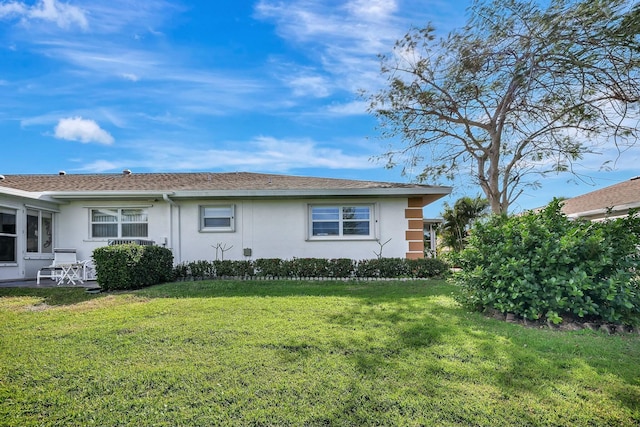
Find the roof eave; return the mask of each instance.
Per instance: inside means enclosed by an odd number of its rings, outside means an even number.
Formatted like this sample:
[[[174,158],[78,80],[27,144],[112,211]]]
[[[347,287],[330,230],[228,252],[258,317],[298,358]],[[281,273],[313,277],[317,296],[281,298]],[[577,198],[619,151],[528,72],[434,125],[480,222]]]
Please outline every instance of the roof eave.
[[[33,192],[16,189],[12,188],[4,187],[0,187],[0,193],[5,195],[17,197],[27,199],[51,202],[55,203],[56,201],[47,194],[40,192]]]
[[[69,191],[60,192],[58,191],[53,191],[42,193],[51,198],[58,200],[71,200],[94,199],[129,199],[152,198],[159,198],[166,194],[172,195],[174,193],[170,191],[157,191],[152,191]]]
[[[609,213],[614,214],[624,214],[631,209],[635,209],[640,208],[640,202],[633,202],[635,203],[630,203],[614,206],[610,208],[602,208],[585,211],[578,212],[574,212],[566,215],[571,218],[586,217],[584,218],[599,216],[604,216]]]
[[[306,197],[310,198],[337,197],[421,197],[430,203],[451,193],[452,187],[436,187],[408,188],[376,188],[354,189],[285,189],[263,190],[185,190],[163,191],[159,190],[129,191],[76,191],[48,192],[42,193],[51,198],[61,200],[96,199],[126,199],[162,197],[168,195],[173,198],[187,199],[192,198],[297,198]]]
[[[442,197],[451,193],[451,187],[434,187],[432,188],[375,188],[353,189],[285,189],[263,190],[204,190],[182,191],[174,191],[172,197],[179,198],[216,197],[231,198],[258,197],[272,198],[327,197],[415,197],[431,195]]]

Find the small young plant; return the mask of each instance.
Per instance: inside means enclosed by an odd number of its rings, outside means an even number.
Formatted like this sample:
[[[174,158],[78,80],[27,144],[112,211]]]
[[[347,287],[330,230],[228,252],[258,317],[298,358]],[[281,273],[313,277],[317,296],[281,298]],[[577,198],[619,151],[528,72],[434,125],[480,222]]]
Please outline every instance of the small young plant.
[[[380,243],[380,239],[377,239],[376,242],[379,246],[379,252],[373,251],[377,258],[378,259],[382,259],[382,257],[383,247],[392,240],[391,238],[389,239],[383,243]]]
[[[224,261],[224,256],[225,252],[233,248],[233,245],[227,247],[227,245],[228,244],[219,242],[215,245],[211,245],[215,250],[216,256],[215,254],[215,259],[216,261],[220,260]],[[220,254],[220,259],[219,257]]]

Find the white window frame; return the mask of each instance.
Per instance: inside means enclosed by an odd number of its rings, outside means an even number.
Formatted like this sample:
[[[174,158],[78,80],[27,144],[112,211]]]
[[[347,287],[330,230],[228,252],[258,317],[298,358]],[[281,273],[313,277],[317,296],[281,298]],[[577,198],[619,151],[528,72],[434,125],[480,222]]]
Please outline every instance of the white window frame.
[[[26,219],[27,229],[25,247],[27,253],[32,254],[53,254],[53,243],[54,215],[52,211],[40,209],[33,207],[27,207],[26,214]],[[37,218],[37,222],[35,230],[29,230],[29,216]],[[28,239],[36,239],[37,251],[29,250]],[[49,227],[46,227],[46,221],[49,220]],[[35,231],[34,235],[30,235],[30,231]]]
[[[226,232],[235,232],[235,204],[208,204],[199,206],[199,232],[207,233]],[[230,225],[218,226],[206,225],[206,219],[228,219]],[[228,211],[228,215],[207,215],[207,210]]]
[[[3,232],[2,228],[0,228],[0,237],[6,238],[13,239],[13,247],[14,249],[13,260],[0,260],[0,265],[15,265],[18,261],[18,223],[19,225],[18,216],[18,210],[11,208],[7,208],[0,206],[0,213],[14,216],[15,228],[14,233]]]
[[[337,203],[333,204],[308,204],[308,240],[375,240],[376,236],[376,206],[372,203]],[[344,208],[369,208],[369,216],[368,220],[369,226],[369,234],[344,234],[344,224],[351,221],[344,217]],[[338,233],[333,235],[314,235],[314,223],[319,223],[322,222],[338,222]],[[338,218],[324,220],[314,219],[314,209],[332,208],[338,210]],[[357,219],[358,223],[366,220],[364,219]]]
[[[127,239],[147,239],[149,236],[149,211],[147,207],[131,206],[129,207],[92,207],[88,208],[89,222],[89,237],[93,240]],[[117,221],[113,222],[93,222],[93,212],[101,210],[116,211],[117,213]],[[123,236],[122,227],[129,224],[145,224],[147,229],[146,235],[127,236]],[[94,225],[98,225],[101,224],[116,224],[117,235],[113,236],[112,235],[106,236],[94,236]],[[124,221],[122,212],[127,210],[141,210],[146,220],[134,221]]]

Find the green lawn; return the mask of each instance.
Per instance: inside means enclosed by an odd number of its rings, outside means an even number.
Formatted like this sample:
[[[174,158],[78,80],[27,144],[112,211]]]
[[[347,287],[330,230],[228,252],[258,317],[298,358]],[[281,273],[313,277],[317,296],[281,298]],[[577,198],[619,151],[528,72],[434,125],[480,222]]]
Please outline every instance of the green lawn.
[[[224,281],[168,284],[134,292],[89,295],[78,289],[0,289],[0,425],[15,426],[91,425],[171,426],[246,425],[281,426],[420,426],[636,426],[640,424],[640,335],[607,336],[593,331],[564,332],[526,328],[466,312],[451,298],[455,288],[441,281],[356,282]]]

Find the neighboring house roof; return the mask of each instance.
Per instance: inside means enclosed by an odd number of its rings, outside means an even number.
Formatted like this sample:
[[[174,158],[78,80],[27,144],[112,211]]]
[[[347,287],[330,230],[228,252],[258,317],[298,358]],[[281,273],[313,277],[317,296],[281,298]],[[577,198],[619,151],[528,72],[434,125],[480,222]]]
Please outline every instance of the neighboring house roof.
[[[640,208],[640,176],[629,180],[569,199],[565,201],[562,210],[567,216],[572,217],[601,218],[607,216],[613,216],[626,215],[631,208]]]
[[[327,196],[331,195],[426,196],[429,202],[452,192],[450,187],[326,178],[321,178],[241,172],[223,173],[143,173],[137,174],[125,171],[121,174],[70,174],[42,175],[5,175],[0,178],[0,190],[11,189],[37,193],[54,198],[77,198],[93,196],[135,196],[145,194],[169,195],[175,197],[219,196],[225,197],[266,196]]]

